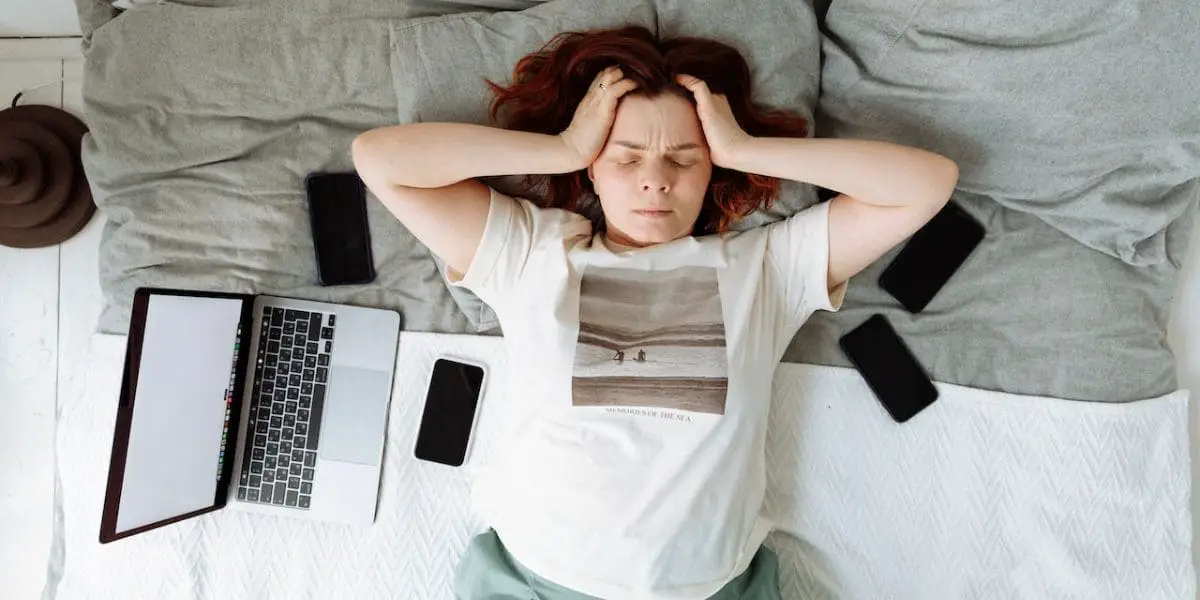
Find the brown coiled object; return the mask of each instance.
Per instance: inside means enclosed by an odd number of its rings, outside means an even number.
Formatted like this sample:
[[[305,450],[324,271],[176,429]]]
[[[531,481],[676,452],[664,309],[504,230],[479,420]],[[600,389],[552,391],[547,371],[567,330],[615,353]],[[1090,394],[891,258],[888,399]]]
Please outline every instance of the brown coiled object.
[[[81,141],[88,128],[73,115],[54,107],[38,105],[22,105],[0,111],[0,245],[21,248],[45,247],[61,243],[79,232],[95,213],[95,206],[80,160]]]

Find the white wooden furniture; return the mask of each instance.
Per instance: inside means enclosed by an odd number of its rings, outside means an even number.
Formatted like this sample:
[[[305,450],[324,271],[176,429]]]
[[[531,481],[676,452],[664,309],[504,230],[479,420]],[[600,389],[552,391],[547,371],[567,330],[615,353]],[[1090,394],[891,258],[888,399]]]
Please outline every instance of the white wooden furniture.
[[[88,338],[95,328],[101,297],[98,281],[97,250],[104,219],[98,214],[83,232],[58,247],[23,251],[0,247],[0,577],[6,598],[25,599],[40,597],[51,538],[53,479],[53,440],[57,392],[73,384],[70,375],[85,350]],[[0,102],[7,107],[18,90],[38,87],[21,98],[23,102],[60,106],[82,117],[82,103],[80,90],[82,61],[78,40],[0,40]]]

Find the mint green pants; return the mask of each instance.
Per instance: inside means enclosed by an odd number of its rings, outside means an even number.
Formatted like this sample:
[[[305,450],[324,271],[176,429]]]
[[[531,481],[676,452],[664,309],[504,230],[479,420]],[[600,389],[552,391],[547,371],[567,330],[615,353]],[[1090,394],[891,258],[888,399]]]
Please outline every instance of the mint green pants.
[[[457,600],[597,600],[593,597],[581,594],[543,579],[516,562],[507,551],[494,531],[490,530],[473,538],[457,569],[455,585]],[[778,561],[775,553],[763,546],[753,559],[747,570],[720,590],[709,600],[780,600],[778,581]]]

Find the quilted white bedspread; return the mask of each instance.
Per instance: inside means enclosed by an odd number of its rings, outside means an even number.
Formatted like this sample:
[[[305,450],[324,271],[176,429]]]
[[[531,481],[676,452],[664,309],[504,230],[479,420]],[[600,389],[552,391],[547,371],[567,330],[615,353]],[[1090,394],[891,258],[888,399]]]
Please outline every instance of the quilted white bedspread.
[[[785,364],[777,372],[768,451],[771,482],[767,508],[780,524],[770,543],[780,552],[784,598],[970,598],[1191,599],[1196,596],[1191,551],[1186,391],[1126,404],[1097,404],[1003,394],[940,384],[941,400],[905,425],[892,423],[854,371],[836,368]],[[57,462],[60,487],[55,549],[47,597],[69,599],[452,598],[452,571],[469,538],[486,526],[469,512],[469,480],[501,433],[491,426],[503,405],[504,356],[501,339],[404,332],[401,338],[378,515],[374,527],[356,528],[261,516],[226,510],[101,547],[97,538],[124,348],[123,337],[99,336],[93,339],[83,391],[63,398],[57,435]],[[473,453],[467,468],[453,469],[415,461],[411,452],[429,370],[439,351],[477,358],[489,364],[491,380]]]

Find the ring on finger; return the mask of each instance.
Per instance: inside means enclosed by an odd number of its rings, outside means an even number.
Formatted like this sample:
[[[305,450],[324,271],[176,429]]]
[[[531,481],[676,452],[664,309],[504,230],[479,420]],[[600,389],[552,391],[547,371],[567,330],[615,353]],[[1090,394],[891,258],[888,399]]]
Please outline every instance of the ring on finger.
[[[606,91],[607,87],[605,83],[602,82],[598,84],[598,89],[602,92]]]

